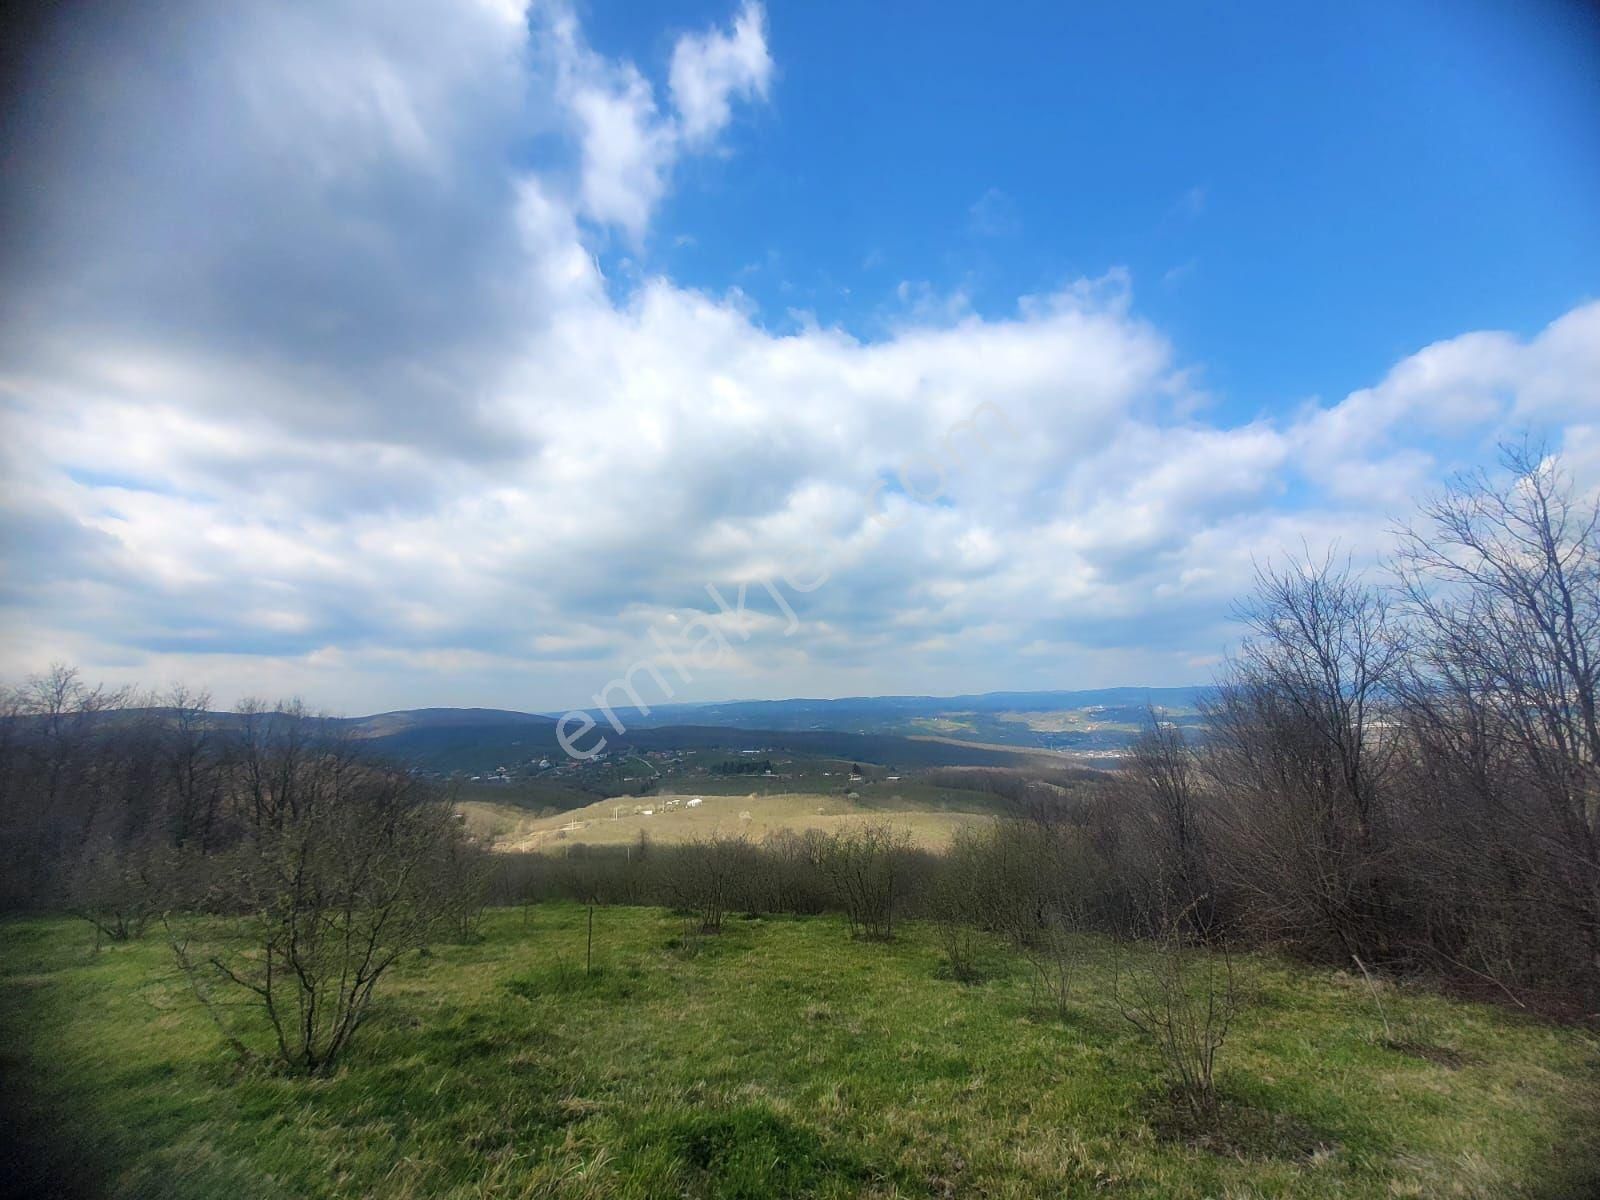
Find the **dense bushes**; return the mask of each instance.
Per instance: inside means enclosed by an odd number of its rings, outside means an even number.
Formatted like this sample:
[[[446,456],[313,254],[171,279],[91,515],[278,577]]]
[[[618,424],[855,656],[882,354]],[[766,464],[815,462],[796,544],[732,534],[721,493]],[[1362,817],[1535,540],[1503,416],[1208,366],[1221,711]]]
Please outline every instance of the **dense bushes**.
[[[601,903],[643,903],[676,908],[696,917],[705,932],[716,932],[727,913],[812,915],[826,911],[843,912],[855,935],[881,939],[892,937],[894,922],[904,915],[923,915],[940,862],[937,855],[913,848],[905,834],[882,822],[860,821],[833,833],[777,831],[756,842],[741,835],[715,834],[681,844],[655,844],[643,839],[626,847],[573,845],[559,858],[538,853],[498,855],[493,893],[504,902],[535,902],[546,899],[570,898]]]

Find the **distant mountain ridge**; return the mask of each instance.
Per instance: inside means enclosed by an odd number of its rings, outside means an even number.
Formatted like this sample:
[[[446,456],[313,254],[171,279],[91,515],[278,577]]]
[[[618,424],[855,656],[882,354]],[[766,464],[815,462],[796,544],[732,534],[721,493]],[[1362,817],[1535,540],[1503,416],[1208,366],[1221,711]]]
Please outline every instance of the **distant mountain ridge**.
[[[648,710],[620,707],[613,712],[626,731],[618,735],[606,713],[588,710],[596,726],[576,739],[581,749],[596,749],[602,737],[613,753],[703,744],[741,749],[781,743],[800,753],[817,753],[825,744],[839,755],[877,761],[942,765],[959,761],[996,765],[1016,754],[1046,750],[1094,756],[1115,755],[1126,749],[1154,707],[1166,719],[1199,731],[1198,706],[1210,689],[1203,687],[1154,688],[1119,687],[1099,689],[984,693],[952,696],[865,696],[825,699],[746,700],[652,705]],[[311,719],[378,752],[435,769],[489,770],[509,762],[567,761],[557,737],[559,718],[550,714],[490,708],[427,707],[347,717],[313,715]],[[251,717],[236,712],[210,712],[205,719],[215,729],[238,729]],[[105,720],[130,720],[171,710],[121,710],[105,713]]]
[[[969,694],[946,697],[920,696],[851,697],[835,699],[756,700],[652,705],[648,711],[618,707],[615,714],[629,730],[684,725],[791,731],[805,730],[949,737],[959,740],[1061,750],[1106,751],[1123,748],[1154,707],[1182,724],[1197,724],[1196,709],[1211,688],[1195,686],[1158,688],[1138,687]],[[598,722],[605,718],[598,709],[587,713]],[[1056,714],[1059,720],[1044,719],[1044,714]]]
[[[421,709],[397,710],[360,717],[340,719],[363,737],[386,736],[418,728],[539,725],[553,725],[556,719],[543,714],[490,708],[457,708],[431,707]]]
[[[900,695],[662,703],[644,710],[619,705],[612,710],[628,728],[689,724],[700,726],[726,725],[737,728],[830,728],[817,722],[831,718],[852,720],[958,712],[1040,712],[1096,708],[1126,709],[1152,707],[1174,710],[1192,709],[1212,688],[1205,686],[1169,687],[1123,686],[1099,689],[990,692],[949,696]],[[345,717],[317,715],[315,719],[347,729],[359,736],[383,736],[419,728],[481,726],[555,725],[560,714],[494,708],[432,706]],[[206,717],[222,725],[243,720],[242,714],[224,709],[209,712]],[[600,709],[575,709],[604,721]]]
[[[553,728],[557,719],[543,714],[487,708],[432,708],[397,710],[355,717],[332,716],[309,710],[303,716],[314,724],[362,738],[384,737],[419,729],[456,728],[507,728],[522,727]],[[176,713],[174,708],[157,706],[107,709],[93,716],[97,721],[124,722],[151,716],[159,717]],[[242,727],[253,715],[233,710],[207,710],[201,716],[206,724],[216,729],[236,729]],[[253,714],[258,719],[269,721],[287,715],[281,710],[266,710]],[[21,720],[37,719],[25,715]]]

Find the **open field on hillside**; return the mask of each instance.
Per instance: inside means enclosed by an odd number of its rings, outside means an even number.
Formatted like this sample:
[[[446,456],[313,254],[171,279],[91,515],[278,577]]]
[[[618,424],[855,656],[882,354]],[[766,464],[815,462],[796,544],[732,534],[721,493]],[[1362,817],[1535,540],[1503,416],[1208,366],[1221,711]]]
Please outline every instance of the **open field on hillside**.
[[[1037,732],[1115,732],[1131,737],[1137,734],[1142,726],[1137,720],[1108,718],[1098,713],[1080,710],[1062,710],[1034,712],[1003,712],[994,715],[997,720],[1019,724]]]
[[[783,828],[797,832],[812,829],[830,832],[862,818],[885,821],[908,832],[916,845],[931,849],[944,848],[961,825],[991,819],[985,812],[933,809],[933,801],[914,792],[887,792],[881,784],[869,795],[854,801],[839,795],[803,794],[753,795],[702,795],[700,805],[690,806],[691,795],[658,795],[612,799],[553,816],[537,817],[515,806],[468,801],[459,805],[474,833],[493,837],[498,850],[553,850],[571,844],[606,845],[632,844],[644,833],[652,841],[672,843],[715,834],[744,834],[756,840]]]
[[[1171,1125],[1154,1054],[1113,1007],[1104,945],[1090,942],[1074,1009],[1065,1021],[1041,1014],[1021,964],[996,949],[986,982],[966,986],[944,978],[931,930],[912,925],[891,945],[851,942],[838,918],[732,920],[719,938],[686,937],[683,919],[659,909],[601,909],[596,916],[596,974],[583,976],[583,909],[551,905],[491,912],[480,941],[405,959],[336,1075],[311,1081],[235,1066],[173,973],[159,936],[94,952],[87,927],[61,918],[0,924],[0,1031],[5,1101],[21,1131],[0,1152],[58,1194],[124,1197],[403,1197],[492,1198],[1114,1196],[1172,1200],[1197,1197],[1576,1197],[1593,1195],[1597,1049],[1591,1038],[1488,1008],[1386,987],[1389,1021],[1425,1033],[1429,1048],[1406,1054],[1386,1047],[1362,980],[1256,959],[1246,963],[1251,1001],[1224,1049],[1225,1137],[1200,1145]],[[42,1142],[38,1157],[23,1165],[13,1157]]]

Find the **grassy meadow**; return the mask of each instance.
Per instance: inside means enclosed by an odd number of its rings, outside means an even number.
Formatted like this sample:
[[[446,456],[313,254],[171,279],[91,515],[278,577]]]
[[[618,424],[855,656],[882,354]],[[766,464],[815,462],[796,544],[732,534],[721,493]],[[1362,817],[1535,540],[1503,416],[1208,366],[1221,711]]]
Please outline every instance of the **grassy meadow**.
[[[843,794],[667,794],[609,799],[567,812],[541,817],[511,805],[466,801],[459,804],[473,833],[491,839],[503,851],[557,850],[568,844],[624,845],[636,842],[642,833],[655,842],[672,843],[716,835],[745,835],[756,840],[779,830],[834,832],[867,816],[906,831],[914,845],[935,850],[944,848],[960,826],[993,818],[991,812],[936,807],[940,801],[959,804],[966,797],[974,810],[984,798],[975,793],[933,788],[921,783],[866,785],[854,800]],[[700,795],[701,804],[690,808],[686,803],[694,795]],[[952,799],[924,793],[949,793]]]
[[[850,941],[838,917],[731,919],[720,937],[687,934],[683,918],[659,909],[598,909],[593,974],[584,975],[585,910],[557,904],[490,912],[479,941],[408,958],[387,982],[350,1055],[328,1079],[290,1078],[234,1061],[175,976],[159,933],[96,951],[87,926],[61,918],[0,924],[0,1019],[12,1153],[37,1145],[18,1193],[160,1197],[888,1197],[1574,1197],[1594,1195],[1600,1050],[1591,1036],[1410,989],[1383,990],[1389,1022],[1413,1047],[1390,1049],[1364,981],[1260,958],[1243,964],[1251,1005],[1237,1021],[1223,1055],[1224,1122],[1220,1132],[1198,1139],[1173,1117],[1154,1053],[1111,1004],[1108,948],[1089,941],[1075,1009],[1063,1020],[1040,1008],[1023,965],[996,947],[981,983],[948,980],[932,929],[911,925],[890,945]]]

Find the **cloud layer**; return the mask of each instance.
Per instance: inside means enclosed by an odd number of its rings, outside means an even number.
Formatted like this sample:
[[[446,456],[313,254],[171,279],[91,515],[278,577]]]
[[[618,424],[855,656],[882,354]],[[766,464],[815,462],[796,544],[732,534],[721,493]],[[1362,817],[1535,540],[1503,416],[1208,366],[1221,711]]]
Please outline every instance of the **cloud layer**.
[[[1209,421],[1201,370],[1137,313],[1132,282],[1119,270],[1020,300],[1010,316],[980,320],[955,303],[920,305],[872,341],[836,327],[772,334],[737,291],[709,295],[648,272],[626,283],[603,277],[597,253],[618,238],[648,263],[651,220],[684,156],[716,152],[727,128],[770,98],[778,80],[758,4],[675,41],[664,81],[591,49],[573,12],[558,6],[351,3],[173,7],[73,30],[42,58],[49,75],[6,133],[17,183],[5,186],[0,391],[5,429],[0,657],[9,676],[69,658],[99,677],[209,682],[222,698],[295,692],[348,711],[447,702],[561,709],[586,697],[710,602],[705,588],[829,568],[827,583],[792,598],[798,629],[774,614],[681,698],[1202,680],[1230,637],[1226,608],[1257,557],[1336,538],[1362,555],[1382,551],[1384,525],[1450,469],[1485,459],[1495,438],[1528,427],[1551,433],[1586,479],[1600,479],[1600,304],[1575,308],[1533,338],[1477,331],[1416,351],[1370,387],[1333,402],[1296,399],[1246,424]]]

